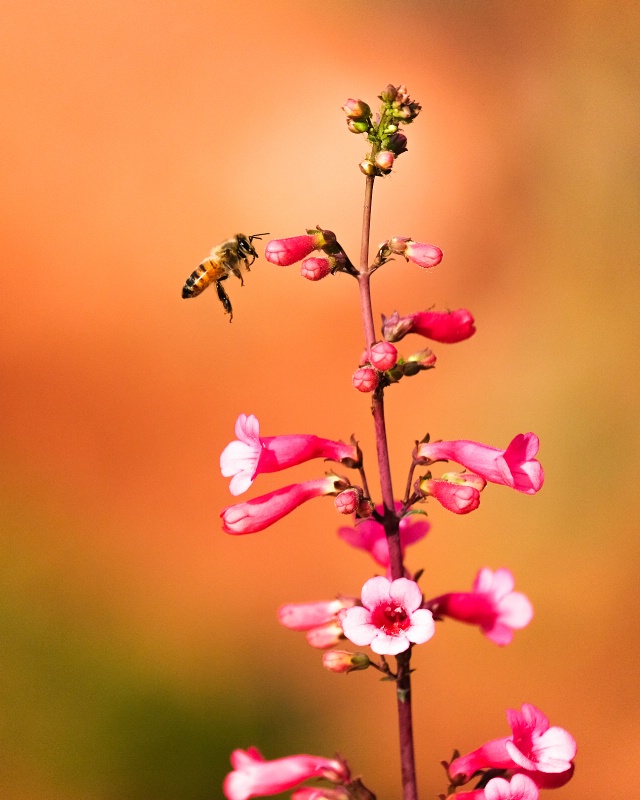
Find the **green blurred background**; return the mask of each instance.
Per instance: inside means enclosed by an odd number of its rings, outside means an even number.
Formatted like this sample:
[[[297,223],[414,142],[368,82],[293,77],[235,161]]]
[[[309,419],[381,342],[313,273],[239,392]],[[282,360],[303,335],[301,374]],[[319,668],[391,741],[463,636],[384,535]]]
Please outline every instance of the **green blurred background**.
[[[388,82],[405,83],[424,108],[393,176],[376,184],[372,241],[404,234],[442,246],[446,259],[429,274],[396,261],[373,279],[375,313],[467,306],[476,316],[478,334],[465,344],[437,347],[438,369],[389,391],[388,418],[396,487],[403,487],[412,442],[429,430],[434,438],[470,438],[504,447],[516,432],[538,432],[547,485],[535,499],[490,486],[478,511],[463,519],[431,507],[432,534],[409,552],[411,568],[424,567],[427,594],[468,589],[479,566],[509,566],[537,609],[533,624],[502,651],[470,628],[446,622],[416,655],[415,702],[419,776],[424,799],[445,789],[439,760],[508,732],[504,709],[532,701],[579,740],[576,777],[557,797],[596,800],[635,783],[640,754],[637,646],[638,262],[638,5],[630,2],[471,0],[419,2],[161,2],[4,2],[0,56],[3,282],[0,351],[4,376],[1,398],[2,510],[0,793],[7,800],[194,800],[219,796],[231,748],[257,745],[270,759],[295,752],[342,754],[381,798],[400,797],[393,693],[372,674],[330,675],[301,637],[277,626],[277,605],[358,592],[374,565],[338,541],[332,503],[316,500],[263,534],[232,539],[220,531],[218,511],[232,500],[216,464],[239,412],[257,414],[265,435],[309,431],[332,439],[357,434],[373,471],[374,454],[368,401],[349,386],[363,345],[354,282],[342,275],[315,285],[260,259],[243,287],[227,282],[236,315],[230,326],[214,294],[186,304],[179,298],[183,281],[214,244],[239,230],[292,236],[315,224],[334,229],[349,252],[357,254],[363,185],[357,166],[365,142],[347,132],[340,106],[349,96],[372,100]],[[261,476],[253,494],[320,474],[322,465],[308,463],[286,476]]]

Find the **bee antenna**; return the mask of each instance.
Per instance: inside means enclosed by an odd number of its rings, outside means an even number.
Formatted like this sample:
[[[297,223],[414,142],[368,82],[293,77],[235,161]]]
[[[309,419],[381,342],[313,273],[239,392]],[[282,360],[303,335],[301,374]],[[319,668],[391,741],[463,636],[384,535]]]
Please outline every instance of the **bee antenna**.
[[[261,239],[262,236],[271,235],[267,232],[264,233],[251,235],[249,237],[250,242],[254,240],[255,239]]]

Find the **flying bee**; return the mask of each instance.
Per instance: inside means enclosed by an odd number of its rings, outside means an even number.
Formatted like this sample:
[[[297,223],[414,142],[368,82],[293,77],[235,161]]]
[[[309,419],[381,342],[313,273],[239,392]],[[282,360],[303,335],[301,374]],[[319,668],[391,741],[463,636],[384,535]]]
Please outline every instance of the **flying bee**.
[[[231,272],[239,279],[242,286],[244,282],[241,271],[243,267],[248,271],[258,255],[251,241],[269,234],[264,233],[247,236],[240,233],[214,247],[207,258],[195,269],[187,279],[182,290],[182,298],[186,299],[197,296],[207,288],[211,283],[215,284],[218,297],[231,321],[233,316],[232,308],[230,300],[222,285],[222,281],[226,280]]]

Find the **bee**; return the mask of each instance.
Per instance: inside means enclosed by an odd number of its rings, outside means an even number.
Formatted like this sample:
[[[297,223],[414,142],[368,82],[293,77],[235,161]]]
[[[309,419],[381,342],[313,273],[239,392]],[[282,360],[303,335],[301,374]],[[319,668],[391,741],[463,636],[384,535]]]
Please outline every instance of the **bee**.
[[[242,266],[248,271],[258,255],[251,241],[269,234],[265,233],[247,236],[240,233],[214,247],[207,258],[195,269],[187,279],[182,290],[182,298],[186,299],[197,296],[207,288],[211,283],[215,284],[218,297],[222,304],[226,313],[230,315],[230,323],[233,317],[233,313],[230,300],[222,285],[222,281],[226,280],[231,272],[239,279],[242,286],[244,282],[241,271]]]

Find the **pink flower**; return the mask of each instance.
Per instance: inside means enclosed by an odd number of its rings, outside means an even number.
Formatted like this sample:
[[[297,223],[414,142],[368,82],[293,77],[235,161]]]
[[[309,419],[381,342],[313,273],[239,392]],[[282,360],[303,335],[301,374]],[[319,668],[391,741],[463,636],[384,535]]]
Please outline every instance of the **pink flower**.
[[[255,746],[245,750],[234,750],[231,756],[231,762],[234,770],[225,777],[223,791],[228,800],[246,800],[250,798],[281,793],[310,778],[324,778],[335,783],[347,782],[350,778],[349,771],[345,764],[337,760],[307,755],[296,755],[270,761],[265,760]]]
[[[221,472],[224,477],[232,477],[230,484],[230,493],[236,496],[246,491],[258,474],[279,471],[315,458],[322,458],[338,461],[345,459],[356,461],[358,457],[356,446],[305,434],[268,437],[260,437],[258,419],[253,415],[240,414],[235,425],[235,433],[238,438],[225,447],[220,457]]]
[[[416,333],[432,340],[444,343],[454,343],[468,339],[475,333],[474,319],[467,309],[459,309],[454,311],[446,312],[427,311],[415,312],[401,318],[396,310],[388,319],[383,316],[383,336],[387,341],[394,342],[398,341],[409,333]]]
[[[295,263],[303,259],[307,256],[314,250],[322,247],[325,243],[325,239],[320,231],[309,234],[288,238],[272,240],[268,242],[265,248],[265,258],[271,263],[282,266],[287,266]]]
[[[535,494],[543,485],[544,475],[542,467],[534,457],[538,453],[539,443],[538,437],[532,433],[516,435],[505,451],[472,441],[464,440],[430,442],[419,444],[417,457],[426,459],[430,462],[441,460],[453,460],[488,481],[510,487],[527,494]]]
[[[365,367],[367,366],[358,368],[353,374],[352,379],[353,386],[359,391],[367,393],[375,390],[379,382],[379,376],[377,371],[371,367]]]
[[[306,639],[309,645],[317,649],[325,649],[336,646],[344,637],[341,625],[337,620],[309,629],[306,633]]]
[[[383,372],[389,370],[397,363],[398,357],[398,352],[394,345],[385,341],[375,343],[369,350],[368,359],[374,368]]]
[[[479,625],[483,633],[494,643],[501,646],[509,644],[513,637],[513,631],[527,627],[533,616],[533,608],[527,597],[519,592],[514,592],[514,577],[508,569],[502,568],[493,572],[487,568],[482,568],[477,574],[471,592],[446,594],[429,601],[426,605],[438,616],[443,615],[466,623]]]
[[[511,709],[507,710],[507,717],[512,730],[512,736],[490,741],[474,751],[456,759],[449,765],[449,773],[454,778],[464,776],[469,779],[475,771],[487,768],[501,768],[527,771],[533,779],[532,773],[564,773],[572,769],[572,761],[576,753],[576,743],[572,736],[562,728],[549,726],[548,718],[534,706],[530,704],[523,704],[521,713]]]
[[[331,265],[328,258],[310,257],[304,260],[301,265],[300,274],[307,279],[313,281],[318,281],[330,274],[331,270]]]
[[[338,536],[353,547],[368,552],[377,563],[387,569],[390,565],[390,560],[387,540],[383,524],[371,518],[357,521],[355,527],[341,527],[338,531]],[[416,514],[400,518],[400,538],[403,556],[407,546],[413,544],[426,536],[430,528],[430,523],[423,519],[417,519]],[[383,509],[381,505],[377,509],[378,513],[383,513]]]
[[[315,497],[333,494],[340,489],[343,485],[340,479],[334,476],[329,476],[325,478],[312,480],[284,487],[246,502],[227,507],[221,513],[224,531],[235,535],[252,533],[263,530],[288,514],[303,503]]]
[[[335,620],[340,611],[354,606],[357,602],[355,598],[347,597],[341,597],[334,600],[306,603],[292,603],[281,606],[278,610],[278,620],[286,628],[298,631],[305,631]]]
[[[532,779],[525,775],[519,773],[512,776],[510,781],[500,777],[493,778],[487,783],[486,788],[455,794],[456,800],[539,800],[539,791],[537,785]]]
[[[433,636],[435,628],[431,612],[420,607],[422,603],[422,594],[417,584],[413,581],[403,578],[391,581],[381,576],[377,576],[364,583],[361,598],[363,606],[357,606],[342,612],[341,621],[344,635],[357,646],[369,645],[373,651],[379,654],[395,655],[408,649],[411,643],[424,643]]]

